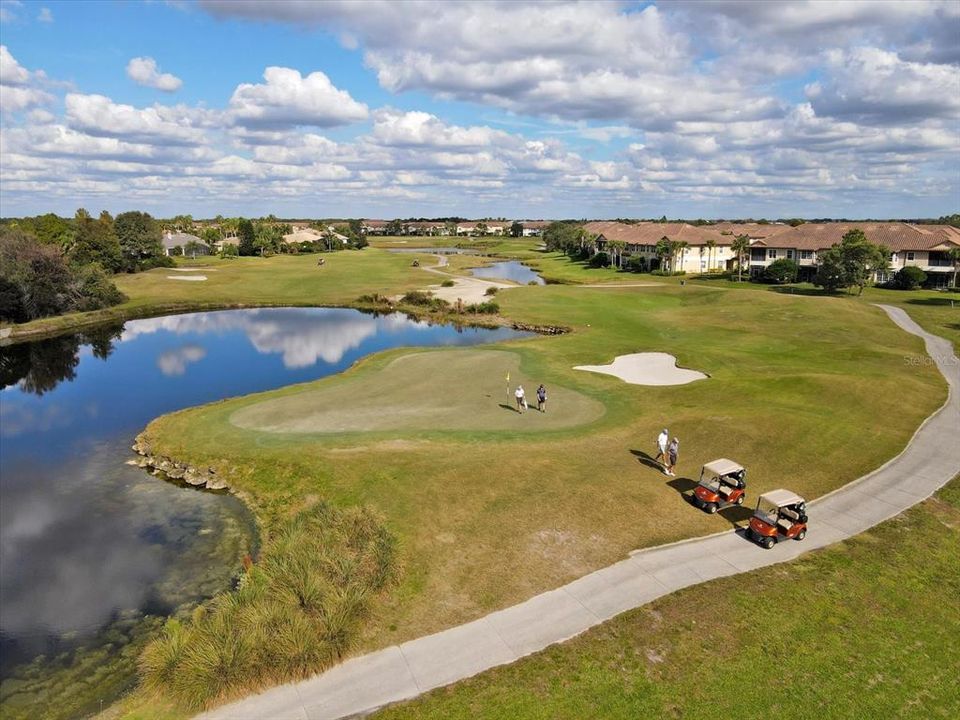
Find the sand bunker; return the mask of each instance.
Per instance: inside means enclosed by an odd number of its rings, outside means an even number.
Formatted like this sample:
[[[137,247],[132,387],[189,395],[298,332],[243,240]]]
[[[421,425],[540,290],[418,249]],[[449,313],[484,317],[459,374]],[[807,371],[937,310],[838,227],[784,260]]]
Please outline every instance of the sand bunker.
[[[167,276],[167,279],[173,280],[186,281],[204,281],[208,278],[204,275],[190,275],[188,276]]]
[[[189,267],[184,267],[182,268],[171,268],[168,270],[175,272],[198,272],[202,271],[205,272],[214,271],[214,272],[218,270],[211,268]]]
[[[575,366],[574,369],[612,375],[630,384],[653,386],[668,386],[686,384],[709,377],[698,371],[676,367],[676,358],[668,353],[649,352],[617,356],[613,363],[607,365]]]

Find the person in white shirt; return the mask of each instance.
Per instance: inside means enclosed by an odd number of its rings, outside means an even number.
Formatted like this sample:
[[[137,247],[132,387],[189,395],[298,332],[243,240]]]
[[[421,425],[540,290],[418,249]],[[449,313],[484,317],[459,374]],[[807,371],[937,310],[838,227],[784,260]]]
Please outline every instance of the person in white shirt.
[[[517,411],[521,413],[523,412],[525,405],[525,392],[521,385],[518,386],[515,392],[515,396],[517,405]]]
[[[666,472],[667,450],[669,439],[669,434],[667,429],[665,427],[659,435],[657,439],[657,444],[658,452],[654,460],[655,462],[663,460],[664,472]]]

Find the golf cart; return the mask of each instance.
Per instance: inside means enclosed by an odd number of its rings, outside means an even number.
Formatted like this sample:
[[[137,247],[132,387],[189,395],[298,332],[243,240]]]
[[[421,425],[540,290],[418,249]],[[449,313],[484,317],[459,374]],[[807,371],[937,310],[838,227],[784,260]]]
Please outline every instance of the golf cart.
[[[721,458],[705,464],[702,468],[698,484],[691,499],[693,504],[710,514],[716,513],[720,508],[736,505],[742,505],[745,497],[745,468],[732,460]]]
[[[785,539],[803,540],[806,535],[808,517],[806,513],[806,504],[803,498],[788,490],[778,489],[761,495],[758,501],[757,507],[746,531],[746,535],[766,549],[770,549],[778,542]]]

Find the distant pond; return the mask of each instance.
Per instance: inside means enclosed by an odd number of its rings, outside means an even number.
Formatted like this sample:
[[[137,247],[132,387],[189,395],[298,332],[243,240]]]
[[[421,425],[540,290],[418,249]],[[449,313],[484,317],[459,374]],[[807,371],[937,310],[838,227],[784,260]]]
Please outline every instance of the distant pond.
[[[517,261],[505,261],[470,270],[473,276],[492,280],[499,279],[513,281],[524,285],[533,283],[540,285],[546,284],[543,278],[530,268]]]
[[[60,663],[68,666],[77,648],[121,647],[137,630],[140,618],[166,615],[229,587],[244,554],[255,551],[255,525],[245,507],[233,496],[181,487],[155,478],[124,463],[133,457],[130,447],[136,434],[153,418],[178,409],[327,376],[372,353],[401,346],[468,345],[493,342],[523,335],[510,329],[463,328],[419,322],[399,313],[377,316],[346,309],[274,308],[199,313],[147,319],[51,339],[0,348],[0,678],[5,703],[20,677],[34,677]],[[131,665],[126,686],[135,680]]]

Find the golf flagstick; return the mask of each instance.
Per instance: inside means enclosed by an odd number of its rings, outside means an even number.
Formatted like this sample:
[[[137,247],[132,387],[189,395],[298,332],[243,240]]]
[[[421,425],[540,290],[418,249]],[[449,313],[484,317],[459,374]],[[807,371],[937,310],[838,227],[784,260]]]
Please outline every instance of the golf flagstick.
[[[510,393],[510,374],[508,371],[506,374],[506,394],[509,401]]]

